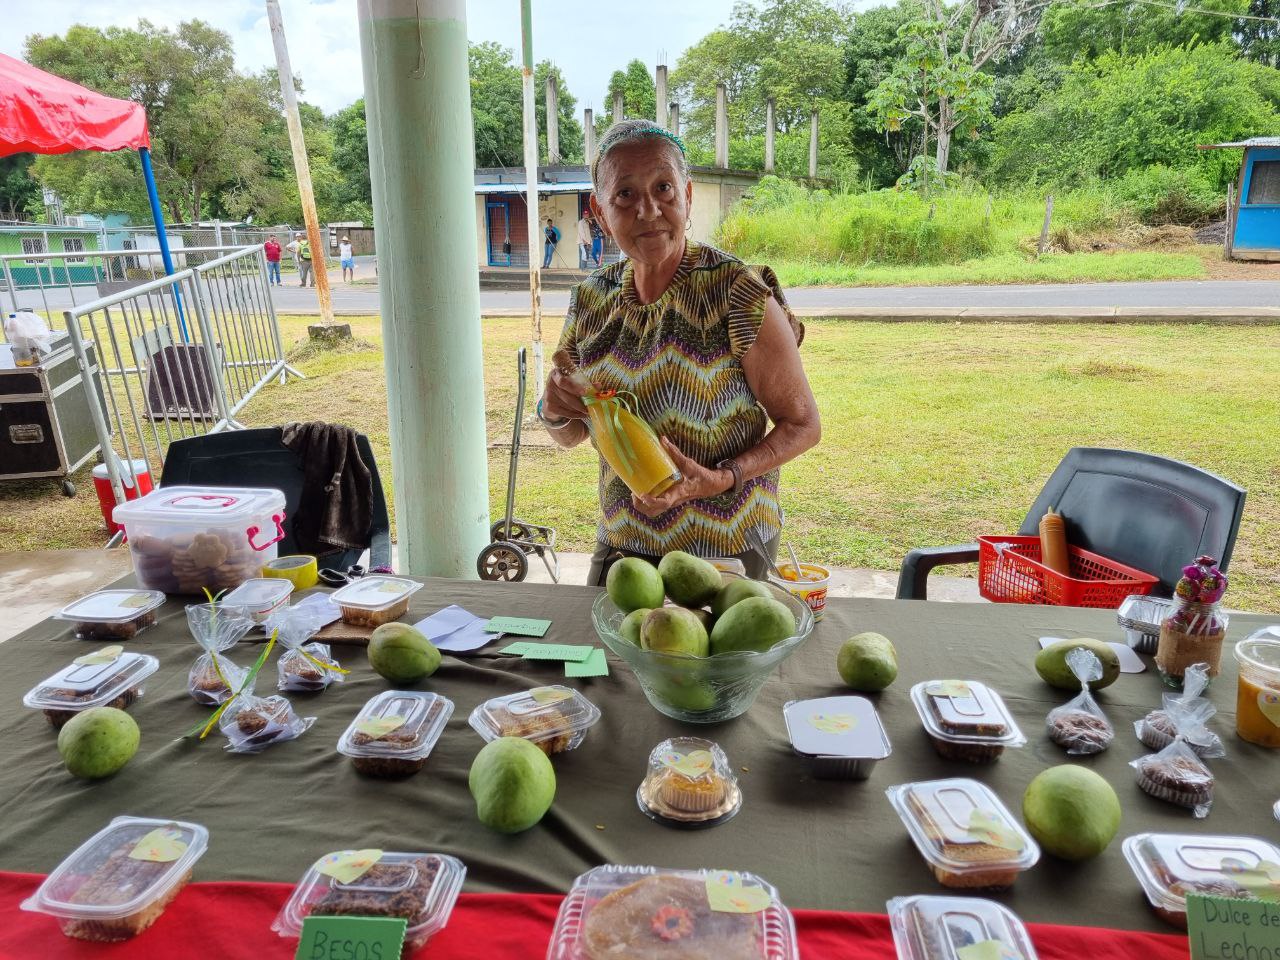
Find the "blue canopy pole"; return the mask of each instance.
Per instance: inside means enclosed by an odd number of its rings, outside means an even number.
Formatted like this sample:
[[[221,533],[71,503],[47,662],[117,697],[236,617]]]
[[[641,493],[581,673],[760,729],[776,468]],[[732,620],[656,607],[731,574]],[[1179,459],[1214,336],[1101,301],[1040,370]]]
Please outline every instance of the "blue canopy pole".
[[[167,237],[162,210],[157,191],[148,147],[143,147],[138,149],[147,190],[149,202],[157,235],[166,276],[175,273]],[[182,306],[180,291],[175,287],[174,293],[181,335],[184,342],[189,342],[189,338]]]

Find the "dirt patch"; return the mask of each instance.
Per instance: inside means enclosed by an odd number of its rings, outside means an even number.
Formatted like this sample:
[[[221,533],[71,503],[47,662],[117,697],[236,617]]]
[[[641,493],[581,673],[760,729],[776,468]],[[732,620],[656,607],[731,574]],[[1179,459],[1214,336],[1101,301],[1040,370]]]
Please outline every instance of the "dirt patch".
[[[1098,252],[1160,248],[1169,250],[1191,246],[1195,241],[1195,231],[1190,227],[1178,225],[1149,226],[1138,223],[1130,223],[1114,230],[1084,234],[1065,227],[1052,231],[1049,240],[1049,252],[1062,253]],[[1038,238],[1030,237],[1020,241],[1022,251],[1029,254],[1037,252]]]
[[[1253,280],[1280,281],[1280,263],[1275,262],[1224,260],[1220,247],[1202,247],[1195,251],[1201,253],[1209,279],[1220,280]]]

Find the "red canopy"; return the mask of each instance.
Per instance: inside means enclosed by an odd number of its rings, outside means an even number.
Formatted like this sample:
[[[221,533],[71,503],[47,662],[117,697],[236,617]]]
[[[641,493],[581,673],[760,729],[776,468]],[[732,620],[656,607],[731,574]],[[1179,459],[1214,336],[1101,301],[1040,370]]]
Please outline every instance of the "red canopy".
[[[0,156],[26,152],[56,154],[82,150],[111,151],[151,147],[144,107],[134,102],[104,96],[6,55],[0,53]]]

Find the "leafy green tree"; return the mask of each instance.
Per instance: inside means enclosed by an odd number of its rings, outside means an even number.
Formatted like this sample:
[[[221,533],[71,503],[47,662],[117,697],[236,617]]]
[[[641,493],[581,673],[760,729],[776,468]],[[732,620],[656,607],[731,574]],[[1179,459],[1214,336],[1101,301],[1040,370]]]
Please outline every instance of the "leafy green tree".
[[[562,162],[583,162],[583,127],[576,116],[577,101],[570,91],[561,70],[547,59],[535,64],[534,75],[534,85],[540,162],[546,162],[548,155],[546,143],[547,126],[546,109],[546,85],[548,76],[552,74],[556,77],[558,94],[558,128],[559,150]]]
[[[27,153],[0,158],[0,219],[23,220],[38,214],[42,205],[42,193],[39,185],[28,173],[33,157]]]
[[[492,41],[471,45],[469,52],[471,97],[477,167],[523,165],[522,140],[522,93],[520,68],[514,63],[512,50]]]
[[[332,162],[341,177],[342,184],[339,198],[344,214],[340,219],[360,219],[367,223],[372,221],[372,202],[365,106],[363,97],[351,105],[337,112],[329,119],[334,145]]]
[[[1280,0],[1250,0],[1247,12],[1251,18],[1236,21],[1236,38],[1244,55],[1251,60],[1276,68],[1280,68]]]
[[[851,141],[855,158],[872,184],[881,187],[892,185],[906,170],[912,156],[921,151],[922,124],[913,118],[905,119],[898,130],[882,132],[866,107],[871,93],[888,75],[894,64],[905,57],[906,41],[899,32],[910,13],[902,4],[875,7],[855,15],[852,28],[845,46],[845,84],[842,98],[850,104]]]
[[[630,118],[638,117],[652,119],[656,117],[656,89],[654,80],[644,62],[638,59],[631,59],[623,70],[615,70],[610,76],[605,103],[597,122],[603,125],[604,130],[612,121],[612,108],[615,95],[620,91],[623,95],[624,116]]]
[[[1096,0],[1058,0],[1045,13],[1042,26],[1042,53],[1047,58],[1065,64],[1079,58],[1094,59],[1106,52],[1141,54],[1162,46],[1184,46],[1195,42],[1216,43],[1230,40],[1235,22],[1231,17],[1196,12],[1201,9],[1234,14],[1246,12],[1250,0],[1198,0],[1188,5],[1195,8],[1179,12],[1176,6],[1170,8],[1139,2],[1100,3]]]

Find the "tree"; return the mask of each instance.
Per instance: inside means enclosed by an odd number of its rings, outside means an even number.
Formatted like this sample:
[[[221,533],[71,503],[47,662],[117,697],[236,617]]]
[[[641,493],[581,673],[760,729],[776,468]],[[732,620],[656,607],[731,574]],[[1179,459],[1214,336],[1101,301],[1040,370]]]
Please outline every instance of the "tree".
[[[1236,22],[1236,38],[1243,53],[1247,58],[1274,68],[1280,67],[1280,0],[1250,0],[1247,12],[1252,19],[1242,19]]]
[[[1124,55],[1145,53],[1162,46],[1184,46],[1195,42],[1216,43],[1230,40],[1235,22],[1231,17],[1200,13],[1199,9],[1238,13],[1246,12],[1250,0],[1196,0],[1192,5],[1196,10],[1181,10],[1139,2],[1099,3],[1095,0],[1059,0],[1045,12],[1041,31],[1043,56],[1058,62],[1069,63],[1078,58],[1094,59],[1106,52],[1115,52]]]
[[[605,110],[606,115],[603,119],[606,125],[612,122],[612,108],[615,95],[620,91],[623,95],[624,116],[652,119],[656,118],[656,89],[654,80],[644,62],[638,59],[632,59],[623,70],[615,70],[610,77]]]
[[[512,51],[492,41],[471,45],[469,49],[470,81],[476,160],[477,166],[521,166],[523,162],[522,141],[522,93],[520,69],[514,64]]]
[[[534,82],[537,128],[539,132],[539,156],[545,159],[548,155],[546,145],[547,122],[546,115],[546,89],[547,77],[552,74],[556,77],[558,96],[558,129],[559,149],[562,162],[583,162],[583,128],[576,116],[577,100],[571,93],[560,69],[546,59],[535,65]]]
[[[39,213],[42,203],[42,193],[39,185],[28,173],[33,157],[27,153],[0,158],[0,219],[15,220],[23,220]]]
[[[851,141],[855,157],[872,183],[880,187],[892,185],[906,170],[911,158],[921,150],[922,124],[917,120],[907,118],[896,131],[881,131],[866,106],[871,93],[888,74],[892,66],[906,55],[906,41],[899,31],[908,18],[908,10],[899,4],[872,8],[856,15],[845,48],[845,84],[842,98],[850,104]]]

